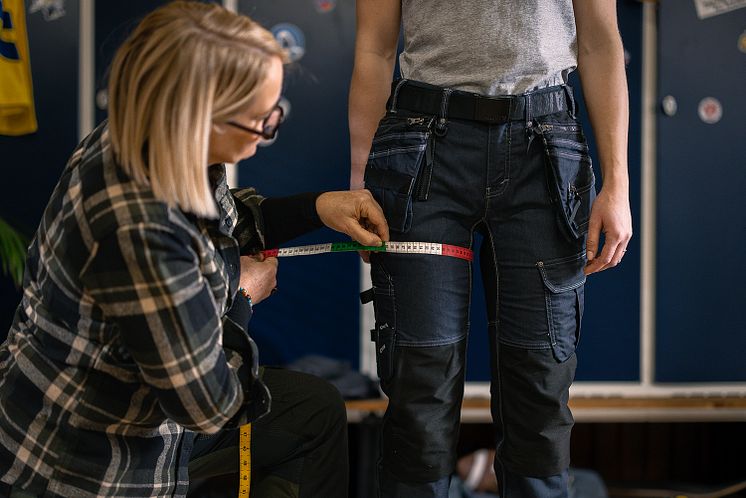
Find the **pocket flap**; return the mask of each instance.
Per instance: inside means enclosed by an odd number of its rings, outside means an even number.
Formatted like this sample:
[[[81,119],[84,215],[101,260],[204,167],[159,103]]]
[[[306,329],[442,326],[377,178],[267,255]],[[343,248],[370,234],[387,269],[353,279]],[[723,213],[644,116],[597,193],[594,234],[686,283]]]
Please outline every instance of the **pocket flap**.
[[[366,186],[374,186],[382,188],[406,195],[410,195],[415,181],[414,177],[410,176],[406,174],[391,170],[383,170],[368,168],[365,174],[365,182]]]
[[[545,285],[550,292],[555,293],[565,292],[579,287],[585,283],[586,277],[583,271],[585,264],[585,253],[583,252],[571,257],[545,261],[539,261],[536,265],[538,268]]]

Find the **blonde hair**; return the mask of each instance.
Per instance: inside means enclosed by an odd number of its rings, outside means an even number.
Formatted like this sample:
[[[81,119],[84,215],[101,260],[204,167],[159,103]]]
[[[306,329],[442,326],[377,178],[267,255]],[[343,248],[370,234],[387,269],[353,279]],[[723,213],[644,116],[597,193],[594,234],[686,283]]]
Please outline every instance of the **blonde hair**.
[[[280,57],[285,63],[287,56],[270,32],[247,17],[233,13],[218,5],[189,1],[175,1],[152,12],[144,18],[118,50],[112,63],[109,86],[109,131],[115,159],[136,182],[150,186],[156,197],[170,205],[203,217],[217,217],[217,210],[208,179],[208,146],[212,122],[225,120],[248,106],[260,84],[265,80],[272,57]]]

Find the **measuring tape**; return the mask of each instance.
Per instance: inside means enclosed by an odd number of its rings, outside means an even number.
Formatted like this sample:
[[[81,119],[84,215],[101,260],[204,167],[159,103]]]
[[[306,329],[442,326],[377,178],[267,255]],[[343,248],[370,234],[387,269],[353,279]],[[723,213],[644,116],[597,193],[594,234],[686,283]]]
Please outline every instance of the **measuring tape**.
[[[248,498],[250,493],[251,473],[251,455],[250,451],[251,445],[251,424],[247,424],[240,427],[240,433],[239,448],[240,452],[239,461],[239,498]]]
[[[318,254],[340,252],[364,251],[406,254],[427,254],[452,257],[469,261],[473,261],[473,251],[467,248],[447,244],[424,242],[403,242],[389,241],[380,246],[365,246],[355,242],[343,242],[309,245],[267,250],[261,252],[266,257],[283,257],[313,255]]]

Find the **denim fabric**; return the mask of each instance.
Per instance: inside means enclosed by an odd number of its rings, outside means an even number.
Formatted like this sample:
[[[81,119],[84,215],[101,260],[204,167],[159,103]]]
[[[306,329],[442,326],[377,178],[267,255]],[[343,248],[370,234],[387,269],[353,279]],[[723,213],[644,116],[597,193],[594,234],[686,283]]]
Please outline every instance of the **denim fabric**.
[[[569,438],[573,420],[567,405],[569,387],[575,374],[575,353],[583,307],[585,243],[590,207],[596,194],[588,148],[579,125],[570,111],[494,124],[424,115],[405,110],[403,102],[381,120],[366,168],[366,186],[382,206],[390,224],[392,240],[438,242],[471,248],[475,230],[486,236],[481,252],[491,336],[493,417],[498,435],[496,472],[503,485],[502,497],[567,497],[566,472],[569,461]],[[448,476],[453,471],[463,385],[472,280],[471,263],[453,258],[422,255],[374,253],[370,258],[374,295],[378,373],[390,403],[384,419],[380,467],[382,497],[447,496]]]

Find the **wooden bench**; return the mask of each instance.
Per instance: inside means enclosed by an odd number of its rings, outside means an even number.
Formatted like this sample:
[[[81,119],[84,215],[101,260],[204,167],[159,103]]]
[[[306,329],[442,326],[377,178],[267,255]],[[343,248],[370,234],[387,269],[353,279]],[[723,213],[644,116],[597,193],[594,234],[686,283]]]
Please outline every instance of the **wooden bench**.
[[[594,397],[575,397],[570,399],[570,406],[577,422],[682,422],[705,421],[746,421],[746,396],[717,397],[703,396],[649,397]],[[387,405],[387,399],[348,400],[346,404],[349,423],[356,423],[369,415],[382,417]],[[465,398],[462,408],[462,423],[487,423],[491,422],[488,398]]]

